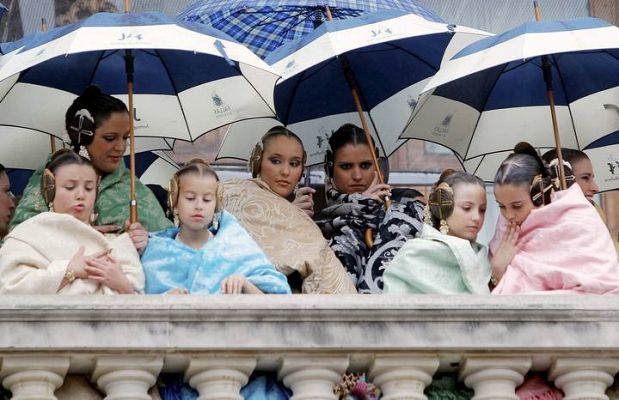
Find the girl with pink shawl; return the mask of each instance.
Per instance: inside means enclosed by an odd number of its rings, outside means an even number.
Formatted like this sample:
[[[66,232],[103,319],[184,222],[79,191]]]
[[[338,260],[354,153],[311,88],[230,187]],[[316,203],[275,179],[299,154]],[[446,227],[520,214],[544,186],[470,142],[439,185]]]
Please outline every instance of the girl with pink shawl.
[[[595,208],[588,202],[579,186],[575,185],[564,191],[554,191],[557,181],[530,145],[521,143],[503,163],[496,174],[494,192],[501,211],[501,215],[495,236],[490,245],[493,276],[498,282],[492,294],[514,294],[544,291],[598,294],[615,293],[619,292],[619,266],[613,242]]]
[[[540,292],[596,294],[617,293],[619,289],[619,265],[613,243],[603,222],[578,185],[573,185],[565,191],[555,191],[558,187],[558,162],[552,169],[547,167],[533,148],[527,143],[520,143],[509,157],[501,164],[494,181],[494,191],[501,213],[496,233],[490,245],[492,272],[492,281],[496,286],[491,294],[514,294]],[[528,375],[516,392],[519,400],[559,400],[563,398],[562,392],[548,384],[539,374]],[[566,176],[571,175],[570,169],[565,167]]]

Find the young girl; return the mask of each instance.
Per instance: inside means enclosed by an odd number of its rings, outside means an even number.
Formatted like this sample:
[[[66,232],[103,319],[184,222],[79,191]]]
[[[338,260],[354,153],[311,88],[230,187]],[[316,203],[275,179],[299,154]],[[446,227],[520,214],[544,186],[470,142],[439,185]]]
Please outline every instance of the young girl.
[[[323,234],[330,242],[331,247],[347,270],[360,293],[380,293],[383,289],[383,274],[385,267],[407,240],[415,237],[421,229],[423,204],[420,200],[422,194],[411,189],[391,189],[390,185],[378,183],[378,175],[374,167],[372,153],[379,155],[374,143],[368,143],[364,130],[352,124],[344,124],[329,138],[329,149],[326,154],[325,169],[331,187],[326,191],[327,207],[318,214],[315,219]],[[391,206],[386,210],[384,206],[384,197],[391,197]]]
[[[493,280],[498,284],[492,293],[501,294],[510,294],[543,291],[557,291],[600,294],[619,292],[619,264],[613,243],[609,235],[599,234],[607,229],[577,184],[566,190],[557,192],[558,185],[554,169],[549,169],[528,143],[519,143],[512,154],[501,164],[494,181],[494,192],[501,214],[496,234],[490,245]]]
[[[485,294],[489,293],[490,269],[486,248],[475,241],[478,233],[483,225],[486,209],[486,195],[483,181],[475,176],[462,172],[455,172],[449,170],[443,173],[431,193],[425,215],[425,222],[420,238],[409,240],[399,251],[385,270],[384,277],[386,293],[436,293],[449,294],[466,293]]]
[[[146,294],[222,293],[227,294],[247,293],[251,294],[270,293],[291,293],[285,276],[275,269],[258,246],[232,215],[223,210],[222,191],[216,172],[201,160],[192,160],[175,174],[170,182],[169,205],[179,226],[151,234],[148,245],[142,257],[142,261],[146,276]]]
[[[144,287],[144,277],[138,254],[131,239],[127,233],[117,236],[105,236],[90,225],[96,219],[93,214],[99,179],[91,162],[71,151],[61,150],[52,156],[43,173],[40,191],[49,210],[33,217],[15,227],[7,237],[0,251],[0,293],[37,294],[108,294],[141,292]]]

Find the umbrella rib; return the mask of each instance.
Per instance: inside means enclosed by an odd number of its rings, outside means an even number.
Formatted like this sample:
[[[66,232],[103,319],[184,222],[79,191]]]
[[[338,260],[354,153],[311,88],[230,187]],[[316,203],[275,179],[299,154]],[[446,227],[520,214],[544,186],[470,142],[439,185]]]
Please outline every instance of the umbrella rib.
[[[489,91],[488,89],[487,95],[485,100],[480,108],[481,110],[475,124],[475,130],[476,130],[479,123],[480,118],[483,113],[488,101],[491,94],[498,82],[505,69],[509,63],[501,70],[501,71],[497,76],[490,89]],[[466,160],[468,155],[473,138],[474,134],[470,137],[463,159],[463,161]]]
[[[559,78],[560,84],[565,94],[567,103],[567,107],[574,130],[574,136],[576,143],[578,149],[582,149],[581,148],[576,130],[576,126],[570,105],[569,100],[567,89],[564,83],[563,76],[559,67],[558,60],[554,56],[550,56],[554,62],[555,67]],[[559,136],[560,138],[560,133]]]
[[[154,56],[158,57],[161,61],[161,64],[174,90],[174,93],[176,93],[175,97],[177,100],[180,109],[184,119],[189,138],[193,141],[192,135],[185,112],[183,105],[180,99],[178,89],[175,84],[171,74],[165,62],[163,62],[163,58],[158,50],[154,48]]]
[[[99,65],[104,57],[105,53],[105,51],[101,51],[100,55],[97,59],[97,61],[94,66],[91,72],[89,79],[88,78],[89,85],[92,85],[93,81],[95,75]],[[115,52],[114,50],[113,54]]]
[[[393,48],[402,51],[417,59],[426,65],[434,71],[438,71],[437,67],[436,67],[421,57],[414,53],[410,52],[410,51],[392,43],[385,43]]]

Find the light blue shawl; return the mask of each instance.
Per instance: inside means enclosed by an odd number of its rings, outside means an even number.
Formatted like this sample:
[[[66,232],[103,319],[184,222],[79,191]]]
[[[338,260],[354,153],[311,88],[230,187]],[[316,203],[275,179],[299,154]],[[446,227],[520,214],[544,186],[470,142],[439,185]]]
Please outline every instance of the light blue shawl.
[[[286,276],[277,271],[253,239],[230,213],[224,211],[219,214],[219,227],[212,238],[200,249],[196,250],[176,240],[180,228],[171,228],[150,234],[148,245],[141,259],[146,277],[146,294],[163,294],[174,288],[186,288],[192,294],[213,294],[220,293],[221,282],[227,277],[234,274],[241,274],[262,291],[268,293],[287,294],[291,292]]]

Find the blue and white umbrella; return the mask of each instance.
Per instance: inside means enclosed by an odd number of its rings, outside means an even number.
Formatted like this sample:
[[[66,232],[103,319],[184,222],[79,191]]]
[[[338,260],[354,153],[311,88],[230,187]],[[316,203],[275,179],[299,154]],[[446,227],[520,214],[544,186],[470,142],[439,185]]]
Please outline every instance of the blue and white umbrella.
[[[193,141],[202,134],[221,126],[243,119],[273,116],[273,86],[278,77],[272,69],[245,47],[224,34],[204,25],[178,21],[157,12],[118,14],[98,13],[78,23],[54,29],[40,35],[13,54],[0,58],[0,124],[36,130],[51,134],[64,133],[64,113],[75,97],[91,84],[98,84],[103,91],[127,101],[127,77],[125,71],[125,50],[131,50],[134,57],[134,119],[136,136],[166,137]]]
[[[421,90],[438,69],[443,59],[470,43],[489,34],[478,30],[433,22],[419,16],[398,11],[381,11],[353,19],[326,22],[314,31],[298,41],[289,43],[274,52],[266,59],[282,77],[275,88],[275,105],[278,119],[303,139],[308,155],[309,165],[323,162],[328,139],[333,131],[346,122],[361,126],[357,106],[351,94],[351,87],[354,86],[360,98],[360,104],[369,127],[384,155],[390,155],[403,143],[397,138],[404,127]]]
[[[442,21],[436,13],[413,0],[267,0],[203,0],[194,4],[178,16],[183,20],[203,23],[224,32],[247,46],[263,59],[277,48],[290,41],[296,40],[311,32],[328,19],[326,9],[329,8],[332,19],[337,20],[354,18],[372,12],[383,10],[398,10],[416,14],[433,21]]]
[[[425,89],[407,127],[401,137],[429,140],[449,147],[457,153],[469,168],[480,168],[482,156],[497,158],[491,154],[511,150],[518,141],[526,141],[539,148],[555,147],[552,123],[543,64],[545,58],[550,64],[550,73],[561,143],[564,147],[584,149],[619,143],[619,28],[594,17],[564,21],[548,21],[527,23],[497,36],[481,40],[465,48],[444,64]]]

